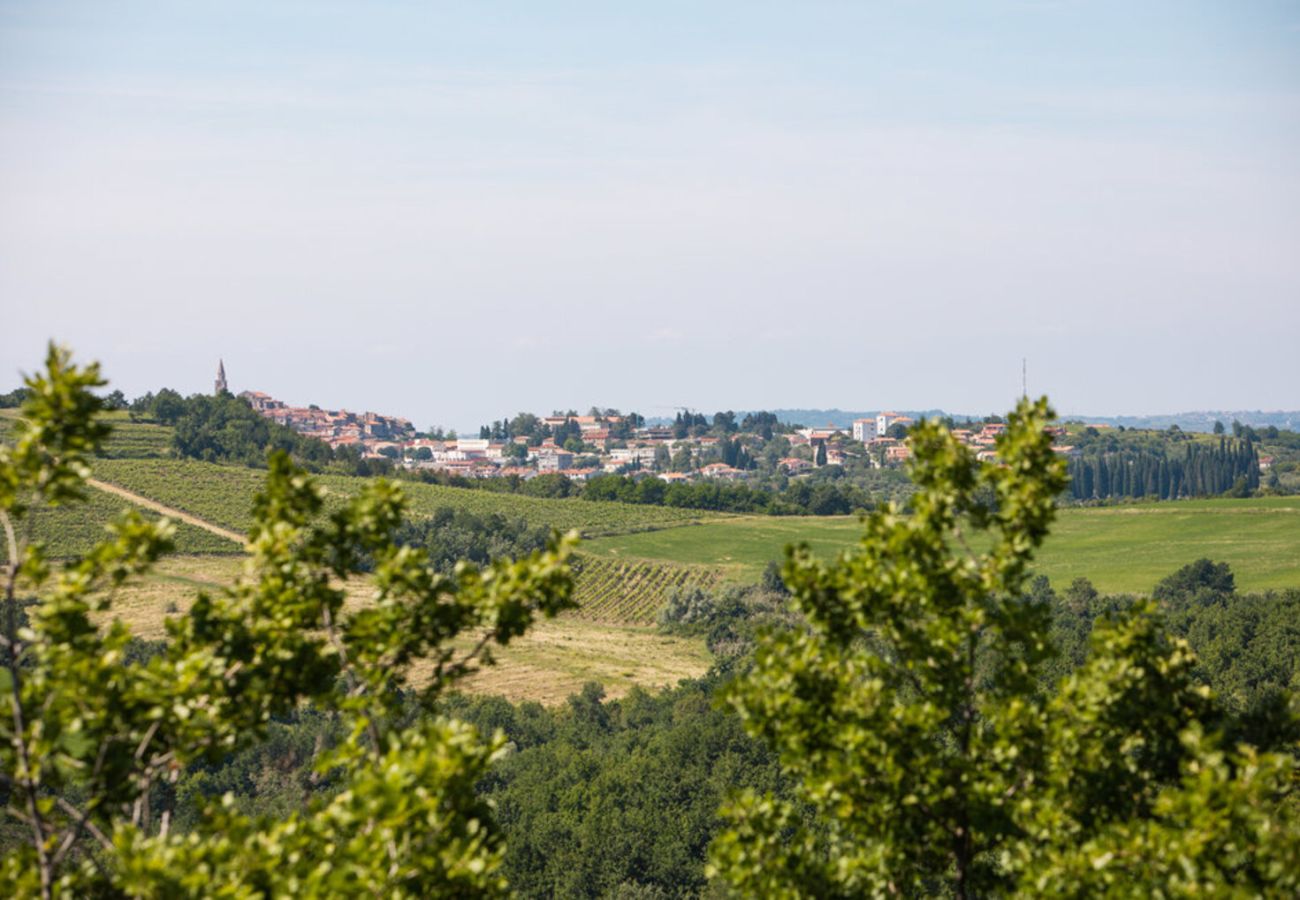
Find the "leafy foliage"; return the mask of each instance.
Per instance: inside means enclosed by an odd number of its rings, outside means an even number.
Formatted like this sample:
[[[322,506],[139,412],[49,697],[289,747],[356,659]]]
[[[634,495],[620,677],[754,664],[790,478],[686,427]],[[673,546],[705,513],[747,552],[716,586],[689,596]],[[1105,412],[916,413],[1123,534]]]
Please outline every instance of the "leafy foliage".
[[[39,507],[31,511],[31,541],[41,543],[44,554],[53,559],[65,559],[86,554],[98,543],[110,535],[109,528],[121,512],[125,501],[99,490],[90,490],[84,501],[73,506]],[[240,554],[243,549],[241,545],[208,531],[184,522],[177,522],[173,524],[172,543],[175,552],[187,554]],[[146,522],[157,522],[161,517],[149,509],[140,509],[139,514]],[[7,562],[7,548],[0,550],[0,562]]]
[[[705,848],[719,827],[717,808],[730,789],[783,790],[773,753],[746,735],[736,717],[714,707],[711,700],[717,681],[684,682],[677,689],[652,696],[638,689],[618,701],[606,700],[597,685],[591,685],[560,708],[548,711],[529,703],[515,708],[498,699],[466,700],[451,706],[456,715],[487,729],[501,727],[514,747],[481,785],[484,796],[496,803],[498,821],[508,835],[504,871],[521,896],[587,897],[632,896],[672,897],[701,895],[707,888],[704,871]]]
[[[482,566],[499,559],[522,557],[545,547],[549,536],[549,528],[530,526],[524,518],[509,518],[499,513],[477,515],[464,509],[445,507],[435,511],[432,516],[404,523],[393,538],[400,544],[421,547],[428,555],[430,564],[440,571],[452,572],[459,563],[466,562]]]
[[[524,632],[537,614],[552,614],[570,605],[569,542],[555,542],[524,560],[438,573],[422,551],[390,542],[404,509],[399,491],[377,480],[326,516],[320,489],[282,453],[272,457],[264,491],[256,499],[246,574],[228,590],[199,594],[188,616],[168,621],[169,641],[155,653],[133,653],[130,633],[119,621],[101,630],[91,617],[111,612],[111,591],[147,569],[170,545],[171,526],[128,513],[114,527],[114,537],[56,573],[28,541],[27,523],[33,507],[74,503],[83,496],[88,459],[102,444],[108,429],[97,421],[99,369],[72,367],[67,352],[51,347],[44,373],[31,378],[16,441],[0,448],[0,516],[9,546],[2,680],[10,715],[1,718],[0,768],[8,788],[6,812],[29,832],[0,862],[0,891],[8,896],[117,894],[191,896],[489,893],[503,891],[500,836],[474,787],[504,744],[445,716],[404,716],[404,696],[412,663],[432,660],[432,676],[418,697],[425,708],[480,662],[490,644],[504,644]],[[203,805],[184,834],[172,826],[175,783],[189,765],[215,762],[263,737],[271,723],[306,702],[338,719],[345,736],[314,763],[342,786],[284,817],[260,817],[239,812],[227,796]],[[345,613],[340,583],[371,560],[377,600],[365,609]],[[17,605],[19,577],[38,600],[26,610],[31,625],[22,626]],[[479,635],[471,650],[457,653],[450,642],[460,634]]]
[[[797,785],[795,800],[744,792],[726,810],[732,826],[713,844],[711,869],[744,894],[771,896],[850,896],[893,893],[950,893],[962,897],[1023,891],[1082,896],[1105,890],[1172,895],[1237,887],[1256,892],[1293,893],[1297,888],[1300,829],[1282,797],[1294,772],[1291,758],[1225,745],[1212,731],[1223,715],[1209,690],[1194,677],[1195,658],[1184,642],[1169,638],[1153,611],[1143,606],[1097,630],[1087,661],[1049,701],[1038,685],[1052,653],[1050,607],[1027,592],[1028,564],[1047,533],[1065,479],[1044,429],[1051,415],[1045,401],[1025,402],[1011,416],[996,449],[1002,465],[981,463],[937,424],[923,423],[912,432],[916,493],[910,518],[890,509],[868,515],[860,546],[827,565],[800,549],[791,553],[783,575],[809,627],[776,633],[759,644],[752,671],[726,693],[751,733],[768,741]],[[800,821],[799,800],[818,813],[814,826]]]

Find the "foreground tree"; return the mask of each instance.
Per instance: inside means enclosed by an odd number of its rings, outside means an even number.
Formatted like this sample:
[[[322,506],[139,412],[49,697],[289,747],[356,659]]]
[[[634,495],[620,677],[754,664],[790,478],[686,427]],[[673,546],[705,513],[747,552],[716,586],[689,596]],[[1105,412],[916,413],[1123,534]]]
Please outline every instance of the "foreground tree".
[[[748,896],[846,896],[937,893],[966,897],[1018,893],[1089,896],[1101,893],[1184,895],[1236,891],[1290,896],[1300,889],[1300,832],[1293,812],[1294,759],[1227,745],[1213,730],[1223,719],[1209,692],[1195,683],[1187,645],[1167,638],[1150,606],[1097,627],[1089,659],[1049,700],[1039,689],[1040,672],[1051,656],[1049,608],[1025,593],[1029,565],[1054,516],[1054,499],[1065,487],[1064,467],[1044,430],[1052,415],[1044,400],[1021,403],[998,442],[999,464],[981,463],[938,424],[923,423],[912,430],[914,495],[908,517],[891,508],[868,515],[861,544],[832,563],[818,562],[804,549],[792,551],[783,573],[807,628],[772,634],[758,648],[752,670],[726,694],[751,733],[771,743],[797,788],[792,802],[746,793],[723,810],[731,825],[711,848],[711,871]]]
[[[398,488],[379,480],[337,512],[324,514],[320,490],[282,455],[272,458],[265,491],[258,497],[245,572],[234,587],[198,596],[189,614],[169,620],[167,646],[153,656],[134,653],[130,632],[112,616],[114,591],[149,568],[169,546],[170,525],[127,513],[112,527],[112,538],[56,572],[31,540],[33,514],[43,507],[82,499],[89,459],[107,435],[93,389],[103,384],[96,366],[73,367],[66,352],[51,347],[43,374],[31,378],[14,444],[0,447],[0,515],[6,549],[1,687],[8,711],[0,720],[0,772],[8,816],[22,827],[0,865],[0,895],[271,896],[482,894],[502,892],[500,839],[474,787],[503,745],[430,710],[431,702],[488,656],[489,648],[523,634],[537,614],[553,614],[569,605],[568,539],[522,560],[438,574],[422,550],[391,543],[404,507]],[[347,726],[347,739],[319,754],[317,770],[337,786],[291,816],[266,821],[240,815],[227,798],[212,801],[188,834],[172,828],[173,785],[185,767],[218,760],[261,737],[270,721],[307,702],[338,717]],[[372,572],[374,602],[346,608],[343,582],[365,570]],[[416,694],[428,713],[411,722],[402,716],[409,696]],[[418,693],[410,681],[416,664],[426,672]],[[458,652],[452,641],[466,634],[474,638]]]

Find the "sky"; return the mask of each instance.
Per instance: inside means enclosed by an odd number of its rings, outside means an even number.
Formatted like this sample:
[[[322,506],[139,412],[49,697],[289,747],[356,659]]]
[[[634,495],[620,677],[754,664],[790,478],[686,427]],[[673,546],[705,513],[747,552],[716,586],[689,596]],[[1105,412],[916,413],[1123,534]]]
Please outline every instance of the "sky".
[[[402,414],[420,426],[470,427],[523,410],[610,407],[671,416],[674,408],[936,408],[974,414],[1006,410],[1020,393],[1023,358],[1032,394],[1047,393],[1061,412],[1119,416],[1199,409],[1300,409],[1300,2],[675,2],[636,3],[30,2],[0,1],[0,392],[38,365],[50,338],[68,345],[131,397],[162,386],[208,392],[221,357],[233,390],[259,389],[289,402]]]

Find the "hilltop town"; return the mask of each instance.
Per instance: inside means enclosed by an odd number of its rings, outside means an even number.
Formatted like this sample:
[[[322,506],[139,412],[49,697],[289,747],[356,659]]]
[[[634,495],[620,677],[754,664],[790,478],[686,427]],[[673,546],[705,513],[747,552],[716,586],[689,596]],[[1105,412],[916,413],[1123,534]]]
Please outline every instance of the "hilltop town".
[[[481,427],[477,437],[418,432],[409,419],[378,413],[291,406],[259,390],[237,394],[264,417],[336,449],[353,448],[364,458],[385,459],[410,470],[426,470],[469,478],[517,477],[526,480],[546,473],[562,473],[571,480],[583,481],[602,474],[651,475],[666,482],[709,480],[738,481],[775,474],[793,477],[822,467],[851,465],[879,469],[900,467],[911,455],[904,438],[914,419],[889,410],[853,422],[851,428],[788,426],[770,413],[748,414],[738,422],[735,413],[720,412],[708,417],[685,409],[670,423],[649,424],[640,414],[593,408],[585,415],[572,410],[545,415],[525,413]],[[976,450],[980,459],[996,458],[993,447],[1004,426],[997,420],[955,426],[953,435]],[[222,364],[215,387],[218,393],[228,390]],[[1060,445],[1060,452],[1067,453],[1073,448]]]
[[[801,510],[848,511],[867,497],[900,499],[912,490],[903,469],[912,452],[906,440],[914,418],[890,410],[856,418],[846,427],[792,425],[771,412],[717,412],[710,416],[682,408],[673,419],[649,422],[639,413],[593,407],[585,414],[570,410],[541,415],[526,412],[482,426],[476,436],[417,431],[409,419],[378,413],[291,406],[257,390],[237,395],[263,417],[350,456],[363,469],[368,459],[418,475],[463,484],[508,478],[511,491],[542,476],[559,475],[566,484],[580,484],[598,494],[618,490],[621,497],[661,498],[662,488],[676,486],[675,503],[713,508],[759,503],[770,493],[818,486],[820,501],[808,493],[781,494]],[[1296,461],[1283,432],[1273,427],[1258,430],[1234,421],[1229,439],[1221,422],[1213,435],[1194,436],[1173,425],[1164,430],[1131,430],[1102,423],[1071,422],[1050,427],[1054,450],[1069,459],[1073,500],[1098,503],[1119,497],[1169,498],[1230,493],[1241,497],[1264,486],[1281,491],[1296,481]],[[997,440],[1007,426],[997,416],[977,420],[944,419],[952,435],[981,461],[998,461]],[[223,365],[214,386],[217,395],[228,391]],[[656,490],[629,491],[648,479],[661,485]],[[731,485],[728,501],[707,486]],[[624,488],[592,482],[614,475]],[[1274,469],[1278,450],[1286,455],[1284,467]],[[543,481],[532,487],[551,490]]]

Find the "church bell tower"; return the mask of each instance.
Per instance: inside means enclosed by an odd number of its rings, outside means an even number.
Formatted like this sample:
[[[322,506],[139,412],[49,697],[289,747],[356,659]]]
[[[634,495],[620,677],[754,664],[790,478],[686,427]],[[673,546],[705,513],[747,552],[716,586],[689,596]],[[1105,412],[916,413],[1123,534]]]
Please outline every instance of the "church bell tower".
[[[214,388],[214,394],[220,395],[228,391],[226,376],[223,361],[219,359],[219,363]]]

